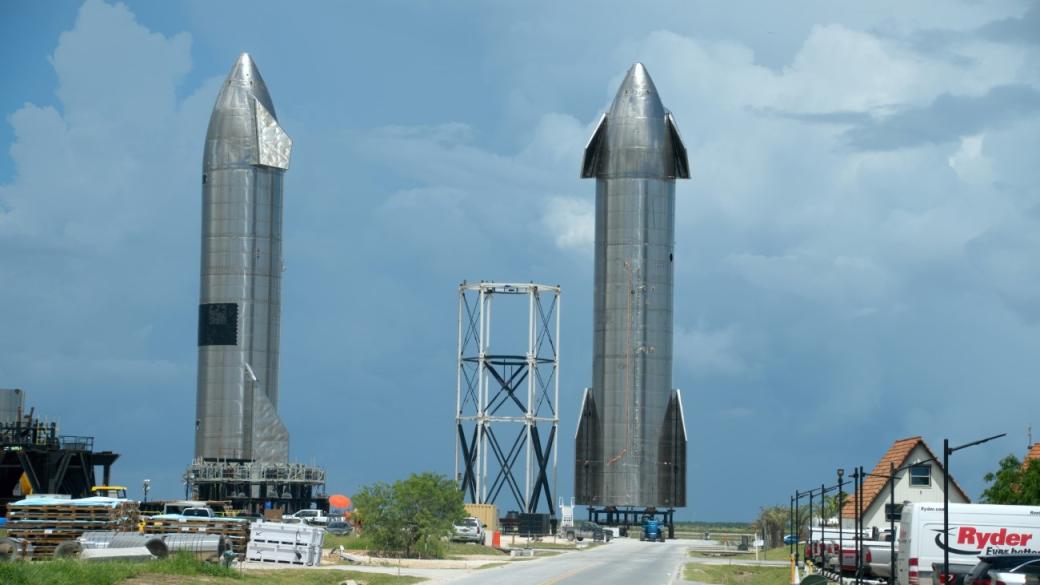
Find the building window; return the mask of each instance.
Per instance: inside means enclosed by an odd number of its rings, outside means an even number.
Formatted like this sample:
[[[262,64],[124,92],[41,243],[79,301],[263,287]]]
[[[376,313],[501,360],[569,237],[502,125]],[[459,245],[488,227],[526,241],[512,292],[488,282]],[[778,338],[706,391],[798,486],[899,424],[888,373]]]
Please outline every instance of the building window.
[[[901,520],[901,515],[903,507],[903,503],[897,504],[885,503],[885,521],[895,521],[897,522]]]
[[[931,465],[918,465],[910,468],[910,483],[911,487],[930,487]]]

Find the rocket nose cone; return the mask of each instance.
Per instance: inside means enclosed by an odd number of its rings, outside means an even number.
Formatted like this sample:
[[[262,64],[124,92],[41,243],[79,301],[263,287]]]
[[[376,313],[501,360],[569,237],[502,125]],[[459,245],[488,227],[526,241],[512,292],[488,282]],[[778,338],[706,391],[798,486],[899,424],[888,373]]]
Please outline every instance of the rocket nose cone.
[[[645,66],[641,63],[637,62],[631,66],[626,75],[625,83],[622,85],[629,85],[633,87],[653,87],[653,83]]]
[[[236,83],[249,86],[259,77],[259,73],[254,62],[249,54],[244,52],[237,59],[228,75],[227,80],[230,83]]]
[[[665,112],[664,108],[652,79],[643,64],[638,62],[631,66],[621,84],[611,107],[610,116],[664,117]]]
[[[254,61],[249,53],[243,52],[238,58],[232,67],[225,81],[225,90],[230,87],[236,87],[245,88],[251,94],[277,119],[274,107],[265,83]]]

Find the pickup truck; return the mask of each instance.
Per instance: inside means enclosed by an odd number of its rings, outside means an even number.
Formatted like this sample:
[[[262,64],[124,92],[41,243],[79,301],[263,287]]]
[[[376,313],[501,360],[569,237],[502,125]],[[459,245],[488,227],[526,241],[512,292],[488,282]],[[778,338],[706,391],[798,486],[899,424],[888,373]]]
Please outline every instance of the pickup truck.
[[[189,507],[181,510],[181,515],[185,517],[200,518],[211,518],[215,517],[214,511],[208,507]]]
[[[478,518],[472,517],[467,517],[454,523],[451,540],[459,542],[471,542],[480,544],[484,542],[485,538],[485,533],[483,525]]]
[[[866,562],[869,566],[870,574],[883,579],[891,580],[892,573],[891,569],[892,551],[890,542],[867,542]],[[898,550],[896,554],[898,558]]]
[[[860,560],[862,569],[860,577],[878,576],[873,570],[872,560],[877,549],[883,547],[885,562],[887,563],[891,543],[882,541],[861,541],[861,556]],[[847,543],[842,555],[842,568],[843,572],[855,573],[857,561],[856,554],[856,546],[855,542]],[[879,550],[876,554],[881,554]]]
[[[305,510],[300,510],[290,516],[296,518],[307,524],[314,525],[325,525],[329,523],[329,518],[323,510],[315,509],[303,509]]]

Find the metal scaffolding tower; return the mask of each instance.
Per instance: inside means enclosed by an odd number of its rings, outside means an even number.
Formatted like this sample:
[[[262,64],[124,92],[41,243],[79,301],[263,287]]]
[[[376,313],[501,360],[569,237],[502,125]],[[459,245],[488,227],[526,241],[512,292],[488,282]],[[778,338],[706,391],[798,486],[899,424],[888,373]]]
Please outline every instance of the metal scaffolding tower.
[[[460,487],[472,503],[494,503],[503,490],[507,490],[521,513],[536,513],[542,500],[548,514],[555,517],[554,496],[556,483],[559,380],[560,287],[533,283],[522,284],[481,282],[464,283],[459,286],[455,472]],[[526,353],[508,353],[509,349],[523,347],[523,338],[496,339],[496,348],[506,348],[506,354],[492,351],[492,303],[497,296],[505,302],[527,301]]]

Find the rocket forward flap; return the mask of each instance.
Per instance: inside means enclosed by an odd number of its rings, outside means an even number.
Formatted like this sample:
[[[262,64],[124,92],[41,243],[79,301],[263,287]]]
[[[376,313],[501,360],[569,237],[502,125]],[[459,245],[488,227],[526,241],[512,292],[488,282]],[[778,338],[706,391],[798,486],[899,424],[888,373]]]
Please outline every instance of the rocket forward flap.
[[[254,98],[256,115],[258,159],[260,165],[288,170],[292,144],[292,140],[279,125],[276,119],[263,105],[260,101]]]
[[[596,128],[585,149],[581,177],[584,178],[591,178],[597,176],[599,171],[600,155],[603,145],[606,140],[606,125],[607,121],[606,114],[602,114],[597,124]]]
[[[665,504],[676,507],[685,507],[686,491],[686,451],[687,437],[680,390],[672,390],[662,427],[659,442],[658,482],[661,499]]]
[[[592,504],[601,491],[600,480],[602,476],[602,457],[599,446],[601,440],[599,434],[599,423],[591,389],[586,388],[583,396],[576,436],[575,495],[577,503],[584,504]]]
[[[677,126],[671,113],[666,113],[666,125],[668,129],[668,134],[672,144],[672,150],[675,161],[674,164],[675,178],[689,179],[690,175],[688,157],[686,148],[679,133]]]

